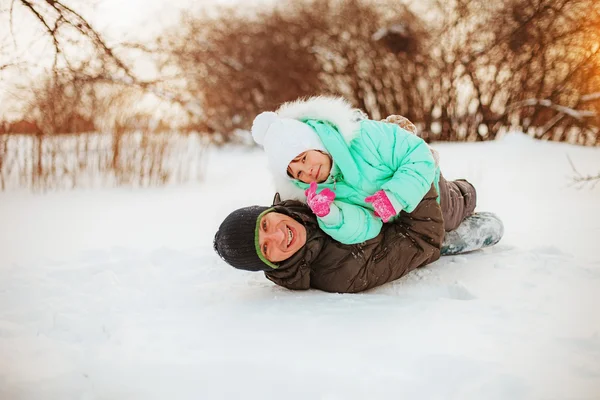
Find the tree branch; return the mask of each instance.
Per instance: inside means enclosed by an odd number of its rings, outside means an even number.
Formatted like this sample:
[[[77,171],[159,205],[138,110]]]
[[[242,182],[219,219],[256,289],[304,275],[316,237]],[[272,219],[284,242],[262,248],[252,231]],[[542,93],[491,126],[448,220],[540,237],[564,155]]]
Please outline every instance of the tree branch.
[[[597,100],[600,100],[600,92],[594,92],[596,93],[592,93],[585,95],[583,95],[580,100],[581,102],[585,102]]]
[[[48,10],[41,11],[38,4],[30,0],[12,0],[11,7],[11,18],[14,1],[18,1],[23,7],[27,8],[44,27],[53,42],[55,52],[54,57],[54,64],[53,68],[57,69],[58,59],[61,54],[64,58],[63,46],[61,42],[61,27],[66,26],[73,28],[85,38],[91,41],[97,53],[106,56],[111,61],[132,80],[136,79],[128,66],[118,57],[86,19],[61,1],[57,0],[41,0],[51,8]],[[50,9],[57,13],[56,19],[53,24],[50,23],[51,19],[49,13]],[[11,19],[11,28],[12,26],[12,17]]]
[[[573,182],[579,185],[579,189],[591,182],[591,188],[593,189],[600,181],[600,172],[596,175],[584,175],[579,172],[576,168],[569,155],[567,155],[568,160],[575,175],[572,178]]]
[[[508,107],[508,110],[513,110],[519,108],[531,106],[540,106],[548,108],[553,109],[561,113],[568,115],[573,118],[579,121],[583,121],[586,118],[598,117],[598,113],[588,110],[578,110],[568,107],[552,103],[549,99],[528,99],[518,102],[514,103]]]

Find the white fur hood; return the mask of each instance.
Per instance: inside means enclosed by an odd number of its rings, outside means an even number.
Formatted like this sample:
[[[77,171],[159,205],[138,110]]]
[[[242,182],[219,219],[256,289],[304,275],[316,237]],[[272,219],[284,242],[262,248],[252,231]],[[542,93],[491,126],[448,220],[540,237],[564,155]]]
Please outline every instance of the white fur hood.
[[[344,99],[340,97],[317,96],[285,103],[280,106],[276,112],[280,117],[300,120],[303,119],[311,119],[327,121],[335,125],[348,144],[358,134],[359,126],[359,121],[367,117],[362,111],[355,109]]]

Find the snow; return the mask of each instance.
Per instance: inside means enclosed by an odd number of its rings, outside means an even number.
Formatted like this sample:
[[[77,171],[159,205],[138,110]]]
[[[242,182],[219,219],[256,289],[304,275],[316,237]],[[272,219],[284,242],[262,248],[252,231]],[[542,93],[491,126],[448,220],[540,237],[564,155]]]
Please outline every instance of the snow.
[[[161,189],[92,189],[36,195],[23,192],[0,192],[0,400],[45,399],[327,399],[596,399],[600,398],[600,256],[597,251],[600,237],[599,189],[576,189],[570,185],[571,170],[567,154],[581,172],[596,173],[600,167],[600,149],[534,141],[521,134],[511,134],[496,142],[471,144],[436,144],[446,178],[468,177],[478,187],[479,210],[496,212],[505,222],[505,238],[493,248],[465,255],[447,257],[396,282],[359,295],[330,294],[318,291],[294,292],[275,286],[261,275],[239,271],[224,264],[212,251],[212,237],[222,219],[236,207],[271,202],[273,189],[266,177],[266,160],[261,152],[237,149],[211,150],[205,183]]]

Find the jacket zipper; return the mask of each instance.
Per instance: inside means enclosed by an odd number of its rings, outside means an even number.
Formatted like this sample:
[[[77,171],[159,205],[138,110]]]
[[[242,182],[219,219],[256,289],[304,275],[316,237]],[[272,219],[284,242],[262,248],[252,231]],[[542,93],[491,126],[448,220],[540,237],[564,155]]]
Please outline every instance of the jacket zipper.
[[[337,179],[339,175],[340,174],[334,175],[333,174],[329,176],[333,179],[333,190],[336,190],[336,184],[338,179]]]

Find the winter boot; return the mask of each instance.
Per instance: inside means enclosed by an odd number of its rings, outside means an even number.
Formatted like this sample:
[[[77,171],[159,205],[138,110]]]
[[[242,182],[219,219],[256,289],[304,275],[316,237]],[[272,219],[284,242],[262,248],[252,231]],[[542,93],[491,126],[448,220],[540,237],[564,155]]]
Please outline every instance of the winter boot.
[[[468,217],[455,229],[446,233],[445,238],[442,244],[441,255],[452,255],[464,253],[495,245],[500,241],[504,233],[504,227],[502,222],[495,214],[488,212],[480,212],[472,214]]]

